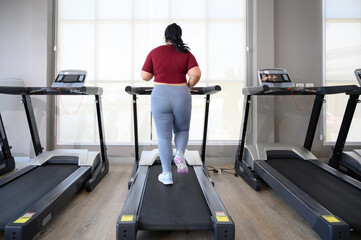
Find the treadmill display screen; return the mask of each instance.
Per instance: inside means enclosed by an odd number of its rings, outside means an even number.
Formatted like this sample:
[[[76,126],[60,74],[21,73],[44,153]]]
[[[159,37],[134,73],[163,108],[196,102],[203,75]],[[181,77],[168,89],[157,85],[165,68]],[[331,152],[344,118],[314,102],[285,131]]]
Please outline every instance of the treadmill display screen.
[[[279,83],[287,82],[291,82],[287,74],[261,74],[261,82]]]
[[[63,78],[63,82],[66,83],[71,83],[76,82],[78,81],[78,77],[80,76],[76,75],[64,75]]]

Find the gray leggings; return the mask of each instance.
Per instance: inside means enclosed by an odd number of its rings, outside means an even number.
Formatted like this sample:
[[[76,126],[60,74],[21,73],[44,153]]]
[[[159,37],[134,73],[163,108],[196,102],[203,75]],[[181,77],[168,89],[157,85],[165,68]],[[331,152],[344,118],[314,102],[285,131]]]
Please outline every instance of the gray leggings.
[[[172,141],[172,129],[175,135],[175,143],[177,151],[181,151],[184,153],[188,142],[191,113],[192,101],[191,95],[188,86],[182,86],[156,85],[154,88],[151,95],[151,109],[155,124],[158,138],[158,147],[163,171],[171,171],[171,162],[173,158]]]

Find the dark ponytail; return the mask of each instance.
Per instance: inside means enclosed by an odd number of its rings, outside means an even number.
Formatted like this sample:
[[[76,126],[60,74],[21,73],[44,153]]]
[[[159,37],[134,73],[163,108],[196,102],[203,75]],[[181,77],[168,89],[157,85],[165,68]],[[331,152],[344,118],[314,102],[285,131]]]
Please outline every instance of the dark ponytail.
[[[190,48],[184,43],[183,44],[182,35],[182,29],[175,23],[168,25],[165,31],[165,38],[166,42],[169,41],[172,43],[172,47],[173,46],[180,52],[189,52]]]

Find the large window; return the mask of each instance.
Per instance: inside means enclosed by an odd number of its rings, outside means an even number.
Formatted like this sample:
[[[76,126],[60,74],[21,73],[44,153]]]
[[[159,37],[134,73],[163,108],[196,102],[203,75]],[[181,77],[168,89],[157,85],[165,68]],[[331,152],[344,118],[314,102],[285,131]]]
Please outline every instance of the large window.
[[[208,140],[220,140],[224,143],[237,140],[239,136],[242,102],[241,90],[246,81],[246,0],[138,0],[58,0],[57,41],[57,70],[72,69],[84,69],[88,71],[86,85],[103,87],[104,91],[103,100],[104,124],[107,144],[131,144],[134,138],[132,124],[132,97],[124,92],[126,85],[141,86],[152,86],[152,83],[143,82],[140,77],[140,70],[149,51],[158,46],[164,44],[164,30],[168,24],[175,22],[183,28],[183,40],[188,43],[201,68],[202,76],[199,86],[219,84],[222,88],[222,92],[211,97],[210,116]],[[57,144],[95,143],[98,139],[94,113],[93,98],[85,97],[81,98],[63,96],[57,100]],[[139,142],[144,143],[152,143],[156,138],[155,131],[150,112],[150,97],[144,96],[138,98]],[[194,97],[191,123],[190,140],[196,142],[202,139],[204,111],[204,97]],[[73,127],[67,129],[69,125],[76,126],[76,132]],[[81,103],[80,109],[76,110]]]
[[[324,22],[325,54],[325,79],[326,85],[357,84],[356,78],[354,74],[354,70],[361,67],[361,0],[324,0],[325,18]],[[336,141],[339,129],[347,102],[348,97],[344,95],[339,95],[327,98],[326,111],[325,140],[331,142]],[[361,133],[361,110],[358,106],[348,136],[348,141],[353,142],[361,142],[360,131]]]

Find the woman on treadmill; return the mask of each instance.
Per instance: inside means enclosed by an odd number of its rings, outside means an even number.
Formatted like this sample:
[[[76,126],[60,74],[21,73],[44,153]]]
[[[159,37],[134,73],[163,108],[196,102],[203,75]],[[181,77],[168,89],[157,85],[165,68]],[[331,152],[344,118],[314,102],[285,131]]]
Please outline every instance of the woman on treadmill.
[[[174,23],[167,26],[165,33],[165,44],[154,49],[149,53],[142,68],[141,75],[143,80],[148,81],[154,77],[154,88],[151,95],[151,108],[157,132],[159,153],[163,172],[158,176],[158,180],[164,184],[169,185],[173,184],[171,168],[171,162],[173,157],[172,142],[172,129],[175,136],[175,143],[177,151],[173,161],[176,164],[178,173],[188,173],[188,169],[185,161],[184,154],[188,142],[191,112],[191,100],[190,88],[194,87],[200,79],[201,73],[199,66],[189,47],[184,44],[182,38],[182,29]],[[188,82],[186,77],[187,73],[189,77]]]

